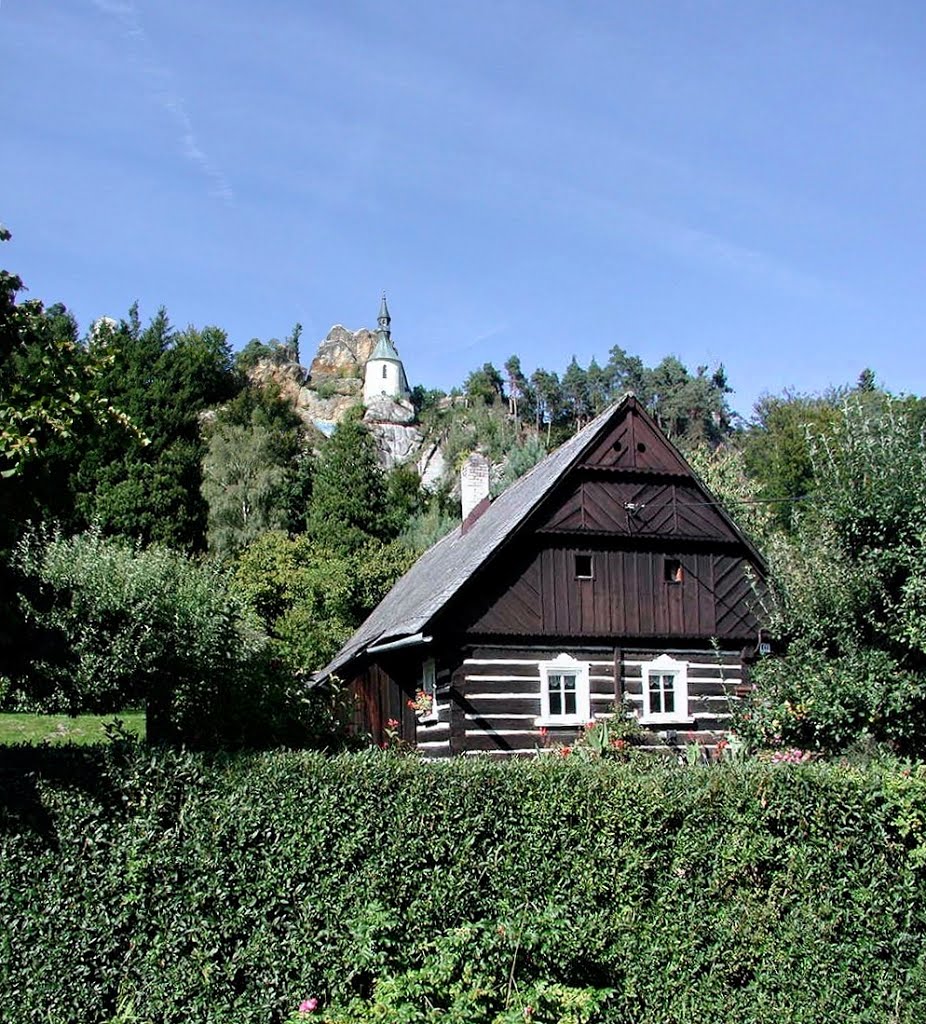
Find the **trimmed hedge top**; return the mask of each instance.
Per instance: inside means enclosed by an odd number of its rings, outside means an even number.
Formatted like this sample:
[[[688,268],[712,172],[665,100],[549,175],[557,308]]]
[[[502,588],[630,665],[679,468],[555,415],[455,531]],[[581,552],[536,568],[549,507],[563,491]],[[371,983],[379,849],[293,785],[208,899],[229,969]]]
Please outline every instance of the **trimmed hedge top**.
[[[737,1022],[920,1021],[926,1011],[926,769],[731,764],[691,769],[558,760],[421,762],[376,752],[338,757],[285,753],[213,757],[137,749],[18,751],[5,767],[0,842],[0,982],[6,995],[0,1017],[12,1021],[267,1022],[285,1020],[305,997],[317,998],[321,1007],[375,995],[375,979],[419,969],[440,937],[465,935],[475,962],[492,954],[519,979],[613,990],[593,1020],[693,1024],[717,1013]],[[435,1015],[402,1019],[455,1020],[437,1005]]]

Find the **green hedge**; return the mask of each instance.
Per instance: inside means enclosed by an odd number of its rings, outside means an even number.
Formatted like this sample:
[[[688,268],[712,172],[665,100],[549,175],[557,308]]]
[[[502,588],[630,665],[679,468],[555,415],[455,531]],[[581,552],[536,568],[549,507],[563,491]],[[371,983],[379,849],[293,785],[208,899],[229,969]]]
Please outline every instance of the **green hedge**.
[[[285,1020],[303,998],[316,997],[322,1007],[370,993],[374,978],[418,968],[437,937],[473,942],[472,961],[499,956],[498,942],[510,942],[515,980],[541,970],[552,983],[614,989],[598,1019],[636,1024],[725,1020],[733,1022],[922,1021],[926,1014],[926,774],[917,769],[766,765],[678,768],[564,761],[422,763],[377,752],[333,758],[301,753],[217,757],[118,749],[13,751],[3,766],[0,869],[0,1020],[45,1022],[269,1022]],[[472,932],[453,931],[466,922],[480,923]]]

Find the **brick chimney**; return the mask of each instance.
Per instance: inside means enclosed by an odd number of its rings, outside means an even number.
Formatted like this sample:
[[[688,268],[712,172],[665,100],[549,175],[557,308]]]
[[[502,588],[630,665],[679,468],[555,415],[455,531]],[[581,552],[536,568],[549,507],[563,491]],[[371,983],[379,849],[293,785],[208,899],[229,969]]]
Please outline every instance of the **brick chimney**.
[[[490,471],[490,464],[486,456],[474,452],[468,456],[461,469],[461,493],[463,528],[464,533],[489,505]]]

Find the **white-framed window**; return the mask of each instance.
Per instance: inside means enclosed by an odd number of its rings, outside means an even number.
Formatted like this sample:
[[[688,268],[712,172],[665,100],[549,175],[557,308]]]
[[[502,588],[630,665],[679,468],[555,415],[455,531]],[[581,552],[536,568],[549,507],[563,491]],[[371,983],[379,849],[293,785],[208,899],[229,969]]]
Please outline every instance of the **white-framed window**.
[[[552,661],[540,663],[540,685],[541,713],[535,724],[543,726],[570,725],[579,725],[587,723],[590,717],[589,674],[588,664],[563,653]]]
[[[642,670],[642,713],[640,719],[641,723],[682,723],[689,724],[695,720],[689,715],[688,696],[687,663],[672,658],[664,654],[652,661],[643,663]]]

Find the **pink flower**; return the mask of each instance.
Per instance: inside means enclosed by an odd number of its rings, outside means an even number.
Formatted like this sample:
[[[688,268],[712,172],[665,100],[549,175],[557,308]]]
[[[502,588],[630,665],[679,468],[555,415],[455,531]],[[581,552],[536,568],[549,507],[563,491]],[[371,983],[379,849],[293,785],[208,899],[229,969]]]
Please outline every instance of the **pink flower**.
[[[312,997],[302,1001],[299,1006],[299,1012],[302,1014],[307,1014],[312,1012],[317,1008],[318,1002],[316,998]]]
[[[388,719],[386,724],[387,728],[394,729],[399,726],[399,721],[393,718]]]
[[[570,746],[565,746],[560,749],[561,756],[566,757],[570,755],[572,751]]]
[[[539,734],[542,738],[548,736],[548,728],[544,726],[539,728]]]

